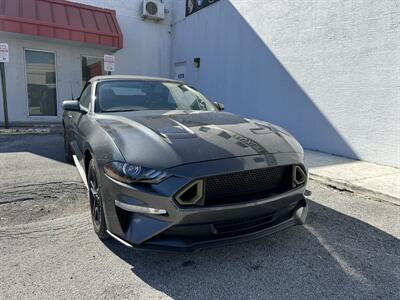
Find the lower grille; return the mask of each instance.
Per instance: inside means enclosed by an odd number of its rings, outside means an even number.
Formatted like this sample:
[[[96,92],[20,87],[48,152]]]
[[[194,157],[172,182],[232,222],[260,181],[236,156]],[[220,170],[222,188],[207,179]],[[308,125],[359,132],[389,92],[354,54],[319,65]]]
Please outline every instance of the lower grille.
[[[268,197],[288,191],[293,188],[292,175],[293,166],[283,166],[261,169],[252,170],[235,173],[213,176],[205,179],[205,190],[204,205],[209,206],[231,204],[239,203]]]
[[[226,223],[214,224],[215,229],[217,234],[228,234],[235,233],[237,234],[243,231],[255,231],[260,228],[262,228],[266,226],[274,220],[274,215],[269,215],[267,216],[262,216],[258,217],[248,218],[241,219]]]

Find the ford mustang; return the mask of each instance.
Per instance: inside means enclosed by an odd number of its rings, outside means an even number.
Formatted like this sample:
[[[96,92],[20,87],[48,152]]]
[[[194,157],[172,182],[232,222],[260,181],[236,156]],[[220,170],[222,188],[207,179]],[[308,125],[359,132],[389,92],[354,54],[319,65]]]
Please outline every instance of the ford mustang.
[[[64,114],[63,119],[66,160],[74,161],[87,187],[94,230],[100,239],[113,238],[130,247],[191,251],[201,248],[230,244],[259,238],[291,226],[305,223],[308,207],[305,199],[307,176],[302,148],[292,135],[280,127],[264,121],[244,118],[224,111],[224,104],[210,101],[193,87],[183,82],[161,78],[130,76],[103,76],[92,78],[85,86],[78,100],[63,101]]]

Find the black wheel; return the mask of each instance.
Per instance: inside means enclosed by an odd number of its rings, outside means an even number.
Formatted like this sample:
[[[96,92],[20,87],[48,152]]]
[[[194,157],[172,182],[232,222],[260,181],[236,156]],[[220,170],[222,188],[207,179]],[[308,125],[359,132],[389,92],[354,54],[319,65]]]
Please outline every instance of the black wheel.
[[[70,145],[69,144],[68,139],[65,132],[65,128],[64,130],[64,142],[65,158],[66,162],[71,163],[73,162],[73,156]]]
[[[88,176],[87,174],[89,190],[89,195],[91,214],[94,230],[100,239],[103,240],[107,239],[109,237],[106,226],[103,207],[101,187],[98,178],[97,167],[94,159],[91,159],[88,169]]]

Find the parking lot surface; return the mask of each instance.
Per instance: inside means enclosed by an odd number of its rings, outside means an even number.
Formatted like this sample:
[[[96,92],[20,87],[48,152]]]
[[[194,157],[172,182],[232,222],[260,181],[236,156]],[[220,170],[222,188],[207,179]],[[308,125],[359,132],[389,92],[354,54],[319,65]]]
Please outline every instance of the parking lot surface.
[[[387,202],[333,189],[311,180],[308,187],[312,192],[308,222],[305,226],[297,226],[262,239],[232,246],[205,250],[187,254],[132,250],[112,240],[102,243],[92,230],[85,188],[74,166],[63,162],[62,135],[0,136],[0,299],[126,298],[135,299],[163,298],[186,299],[280,299],[284,298],[309,299],[378,299],[400,299],[400,207]]]

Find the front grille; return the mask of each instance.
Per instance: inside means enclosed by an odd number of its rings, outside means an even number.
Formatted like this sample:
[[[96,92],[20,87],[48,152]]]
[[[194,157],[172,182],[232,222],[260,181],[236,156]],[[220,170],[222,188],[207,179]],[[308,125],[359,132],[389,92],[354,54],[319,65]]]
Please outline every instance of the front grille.
[[[239,203],[268,197],[288,191],[293,187],[292,177],[293,167],[291,166],[278,166],[280,167],[275,167],[245,171],[241,172],[209,177],[205,179],[205,190],[204,205],[209,206],[231,204]]]

